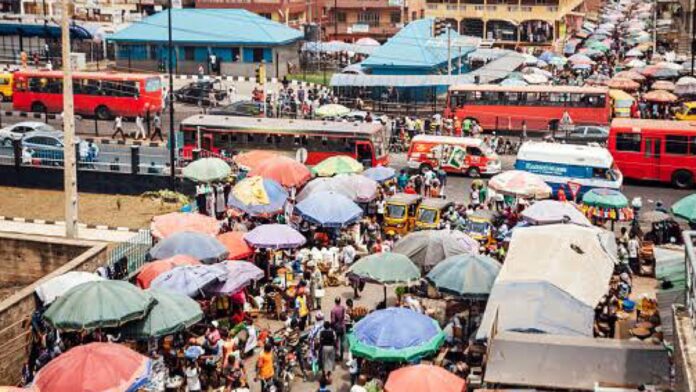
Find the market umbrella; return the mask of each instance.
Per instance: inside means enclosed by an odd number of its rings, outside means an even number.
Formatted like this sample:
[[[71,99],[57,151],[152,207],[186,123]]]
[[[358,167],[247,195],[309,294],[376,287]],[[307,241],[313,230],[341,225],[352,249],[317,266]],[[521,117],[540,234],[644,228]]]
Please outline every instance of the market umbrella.
[[[420,278],[420,270],[408,257],[402,254],[389,252],[382,252],[371,254],[360,259],[351,266],[349,273],[370,281],[383,284],[389,284],[410,283]]]
[[[362,209],[351,200],[345,196],[339,193],[331,191],[315,192],[295,205],[295,210],[299,216],[308,221],[321,227],[340,228],[354,223],[361,218],[363,213]]]
[[[369,168],[362,173],[362,175],[380,183],[382,183],[392,179],[396,176],[396,170],[390,167],[378,166]]]
[[[645,61],[635,58],[633,58],[625,64],[625,65],[630,68],[641,68],[646,66],[646,65]]]
[[[166,259],[156,260],[145,264],[141,267],[136,279],[137,286],[144,289],[149,288],[152,281],[161,274],[170,270],[178,266],[189,265],[198,265],[201,263],[196,259],[187,255],[177,255]]]
[[[369,202],[377,197],[379,186],[378,182],[363,175],[351,174],[349,175],[341,175],[333,177],[324,177],[316,178],[309,182],[296,197],[297,201],[302,201],[314,193],[324,191],[331,191],[341,194],[358,203]]]
[[[538,57],[538,58],[543,61],[549,63],[554,57],[558,57],[557,56],[554,52],[548,50],[544,52]]]
[[[391,362],[407,362],[435,354],[444,342],[445,336],[436,321],[425,315],[406,308],[388,308],[370,313],[364,318],[356,323],[352,331],[348,336],[349,345],[352,354],[372,361]]]
[[[592,226],[591,222],[571,203],[552,200],[543,200],[535,203],[525,209],[522,213],[522,219],[533,224],[539,225],[559,223],[572,223],[587,226]]]
[[[372,38],[368,37],[358,39],[355,43],[356,45],[377,47],[381,45],[378,41]]]
[[[500,82],[501,87],[502,86],[513,87],[527,86],[529,84],[525,81],[520,79],[511,78],[507,78]]]
[[[685,219],[690,222],[695,223],[696,221],[696,193],[691,195],[683,198],[676,202],[671,208],[672,213],[676,216]]]
[[[233,161],[240,167],[248,171],[252,170],[258,165],[269,159],[276,158],[282,156],[277,153],[271,151],[263,150],[250,150],[250,151],[239,154],[233,157]]]
[[[184,177],[196,182],[201,182],[206,183],[226,179],[231,173],[231,169],[228,163],[219,158],[212,157],[210,158],[201,158],[187,165],[182,171]]]
[[[673,62],[666,61],[662,61],[655,64],[656,67],[665,68],[671,69],[677,71],[681,71],[685,68],[681,65]]]
[[[479,250],[479,243],[459,230],[423,230],[409,233],[394,244],[393,252],[405,255],[419,267],[427,270],[436,265],[443,260],[449,257],[462,254],[477,254]]]
[[[654,79],[667,79],[676,78],[679,76],[679,72],[675,70],[667,68],[662,68],[655,66],[649,66],[644,68],[640,72],[644,75],[650,77]]]
[[[585,193],[582,200],[583,204],[596,207],[618,209],[628,207],[628,200],[622,193],[616,190],[605,188],[593,188]]]
[[[492,177],[487,185],[495,191],[503,194],[516,197],[542,199],[550,197],[552,191],[549,185],[546,184],[541,177],[529,172],[515,170],[511,170],[499,174]]]
[[[601,41],[596,41],[591,43],[588,47],[589,48],[596,51],[605,52],[609,51],[610,47],[605,43]]]
[[[254,254],[254,249],[249,246],[244,239],[245,232],[227,232],[216,237],[229,251],[227,258],[233,260],[238,260],[245,259]]]
[[[595,85],[606,85],[610,79],[609,77],[603,74],[597,73],[596,73],[587,78],[585,82],[588,84]]]
[[[258,226],[251,231],[244,235],[244,239],[252,246],[256,248],[285,249],[290,249],[297,248],[305,244],[306,240],[303,235],[288,225],[280,224],[267,224]]]
[[[641,212],[639,216],[639,221],[643,223],[647,223],[649,224],[667,221],[667,220],[672,219],[670,215],[666,213],[661,211],[654,210],[652,211]]]
[[[193,232],[178,232],[158,242],[149,252],[152,259],[166,259],[178,255],[189,255],[204,263],[213,263],[225,259],[229,253],[226,247],[213,236],[205,234]]]
[[[427,274],[426,279],[432,283],[438,290],[459,296],[466,297],[479,297],[488,295],[500,270],[501,266],[497,261],[487,256],[481,255],[462,254],[453,256],[447,258],[438,264]]]
[[[589,70],[593,67],[589,64],[574,64],[573,66],[572,64],[572,69],[576,71]]]
[[[156,303],[146,317],[140,320],[134,321],[125,325],[122,331],[125,336],[137,340],[147,340],[151,338],[158,338],[180,332],[192,326],[198,322],[203,318],[203,312],[198,302],[184,295],[165,289],[153,288],[146,291],[156,299]]]
[[[653,83],[651,87],[653,90],[657,90],[674,91],[676,87],[674,83],[668,81],[660,80],[662,81],[657,81]]]
[[[647,93],[646,92],[643,96],[644,99],[649,102],[665,103],[669,103],[674,102],[678,99],[676,95],[664,90],[654,90]]]
[[[390,372],[384,388],[385,392],[466,392],[466,387],[465,380],[448,371],[442,367],[438,366],[424,364],[412,365],[414,366],[403,367]]]
[[[74,287],[51,304],[44,314],[44,318],[55,328],[64,331],[79,331],[103,328],[118,327],[130,321],[140,319],[146,316],[155,301],[152,296],[126,281],[106,280],[99,280],[83,283]]]
[[[331,117],[335,118],[344,116],[351,112],[351,110],[345,106],[338,104],[328,104],[320,107],[315,112],[316,116],[320,118]]]
[[[197,213],[174,212],[153,217],[150,227],[153,236],[158,239],[165,238],[175,233],[187,231],[202,233],[214,236],[220,232],[220,224],[215,218]]]
[[[228,197],[228,206],[244,212],[250,215],[255,216],[272,215],[282,211],[289,196],[288,192],[281,186],[278,182],[258,176],[254,176],[245,178],[234,186]]]
[[[569,61],[564,57],[557,56],[548,61],[548,63],[557,67],[562,67]]]
[[[679,78],[676,83],[676,86],[695,85],[696,85],[696,78],[694,77],[689,76],[686,76]]]
[[[524,80],[530,84],[540,84],[547,83],[549,79],[545,76],[540,74],[525,74],[524,76]]]
[[[231,260],[216,265],[216,267],[222,269],[226,275],[225,281],[210,286],[205,289],[206,293],[217,294],[235,294],[246,287],[253,282],[263,278],[265,273],[252,262]]]
[[[248,176],[259,176],[264,178],[273,180],[287,188],[301,188],[305,183],[311,179],[311,172],[305,165],[291,158],[283,156],[279,156],[271,159],[267,159],[261,162],[253,169],[249,172]]]
[[[624,71],[621,71],[615,74],[613,78],[620,79],[628,79],[636,81],[642,81],[646,79],[646,77],[640,73],[633,70],[628,70]]]
[[[196,266],[180,266],[172,269],[161,274],[151,282],[150,287],[157,289],[164,289],[191,297],[195,297],[203,293],[203,289],[210,285],[223,281],[226,277],[225,271],[218,267],[211,265],[200,265]]]
[[[38,392],[92,391],[135,391],[144,386],[149,380],[151,363],[147,357],[121,344],[96,342],[77,346],[60,355],[51,361],[37,373],[31,390]]]
[[[633,48],[625,53],[625,57],[643,57],[643,55],[644,55],[642,51],[636,48]]]
[[[618,89],[622,90],[631,91],[637,90],[640,86],[640,84],[633,80],[622,78],[613,78],[607,82],[607,86],[613,89]]]
[[[341,155],[337,155],[325,159],[312,168],[312,172],[321,177],[330,177],[339,174],[355,174],[363,172],[363,165],[352,157]]]
[[[48,305],[74,287],[86,282],[102,280],[104,279],[97,274],[81,271],[71,271],[51,279],[39,285],[35,290],[35,292],[44,305]]]
[[[591,59],[591,58],[583,54],[577,54],[572,55],[567,60],[573,64],[587,64],[591,65],[596,63]]]

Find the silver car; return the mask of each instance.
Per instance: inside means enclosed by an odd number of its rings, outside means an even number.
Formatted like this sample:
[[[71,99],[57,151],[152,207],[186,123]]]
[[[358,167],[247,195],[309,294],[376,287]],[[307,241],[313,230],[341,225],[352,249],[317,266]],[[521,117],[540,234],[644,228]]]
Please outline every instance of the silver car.
[[[52,126],[43,122],[35,121],[23,121],[0,129],[0,142],[4,146],[9,148],[12,144],[12,140],[21,140],[25,134],[35,131],[40,131],[51,132],[56,131]]]
[[[22,147],[27,149],[31,154],[35,158],[60,161],[63,160],[64,140],[64,136],[63,132],[57,131],[34,131],[25,134],[22,140]],[[79,149],[79,155],[81,160],[96,159],[99,153],[98,146],[91,144],[92,151],[90,157],[90,145],[76,137],[75,141]]]

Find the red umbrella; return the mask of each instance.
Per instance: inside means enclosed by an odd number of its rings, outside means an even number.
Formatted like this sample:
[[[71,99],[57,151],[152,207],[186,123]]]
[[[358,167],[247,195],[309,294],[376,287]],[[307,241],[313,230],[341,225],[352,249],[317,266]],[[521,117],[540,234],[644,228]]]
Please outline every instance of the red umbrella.
[[[614,78],[628,79],[636,81],[642,81],[646,79],[647,78],[638,72],[631,70],[625,70],[627,71],[622,71],[615,74]]]
[[[250,256],[254,253],[254,249],[249,246],[243,238],[246,233],[238,232],[227,232],[216,237],[229,251],[228,259],[233,260],[243,260]]]
[[[647,101],[651,102],[664,103],[669,103],[674,102],[679,98],[671,93],[667,91],[663,90],[653,90],[643,95],[643,98]]]
[[[616,89],[631,91],[638,89],[641,85],[639,83],[629,79],[619,78],[612,78],[606,85],[611,88]]]
[[[262,150],[252,150],[247,152],[239,154],[233,157],[233,161],[239,166],[247,170],[252,170],[259,164],[265,160],[271,158],[276,158],[280,156],[279,154],[270,151]]]
[[[176,233],[185,231],[202,233],[214,236],[218,234],[220,230],[220,224],[215,218],[196,213],[191,213],[174,212],[154,217],[151,225],[152,235],[157,238],[162,239]]]
[[[267,159],[258,164],[254,169],[249,172],[248,176],[259,176],[274,180],[287,188],[298,188],[304,185],[311,177],[311,173],[307,167],[299,162],[291,158],[283,156]]]
[[[174,268],[174,267],[188,265],[198,265],[201,263],[196,259],[187,255],[177,255],[169,258],[158,260],[145,264],[141,269],[136,279],[136,283],[138,287],[145,289],[149,288],[152,281],[161,274]]]
[[[398,369],[391,372],[385,385],[385,392],[462,392],[466,391],[466,387],[465,380],[449,372],[441,367],[430,365],[416,365]]]
[[[149,359],[142,355],[120,344],[108,343],[92,343],[75,347],[50,362],[38,372],[35,378],[34,389],[38,392],[92,391],[125,391],[143,381],[149,370]]]

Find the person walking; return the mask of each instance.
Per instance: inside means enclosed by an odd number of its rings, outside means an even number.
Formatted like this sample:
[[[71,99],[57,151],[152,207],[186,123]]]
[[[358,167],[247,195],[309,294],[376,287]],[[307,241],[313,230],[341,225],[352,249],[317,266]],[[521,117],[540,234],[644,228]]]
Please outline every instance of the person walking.
[[[323,330],[319,333],[320,349],[320,354],[322,374],[327,377],[330,378],[335,367],[336,347],[337,338],[336,333],[332,327],[331,322],[325,321]]]
[[[143,122],[143,118],[138,114],[136,117],[135,121],[136,127],[136,133],[134,138],[137,140],[144,139],[146,139],[146,133]]]
[[[335,300],[335,304],[332,310],[330,315],[331,323],[336,335],[339,352],[339,360],[343,362],[344,346],[344,340],[346,332],[346,309],[341,303],[341,298],[336,296]]]
[[[118,134],[120,134],[124,142],[127,139],[123,130],[123,121],[122,116],[118,115],[117,115],[114,120],[114,131],[111,137],[113,139],[115,139]]]
[[[260,381],[262,392],[268,392],[272,385],[275,373],[274,368],[274,358],[271,343],[267,342],[264,346],[264,348],[258,359],[256,364],[257,374],[255,378],[256,381]]]
[[[155,113],[153,120],[154,130],[154,131],[151,136],[150,140],[153,141],[157,136],[161,141],[165,141],[163,140],[162,129],[162,123],[161,118],[159,113]]]

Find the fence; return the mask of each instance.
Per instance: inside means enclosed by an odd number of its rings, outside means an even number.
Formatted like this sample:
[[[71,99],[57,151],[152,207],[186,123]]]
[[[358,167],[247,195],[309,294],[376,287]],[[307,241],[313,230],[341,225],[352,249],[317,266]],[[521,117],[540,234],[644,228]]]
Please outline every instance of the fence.
[[[136,273],[148,260],[148,252],[153,244],[151,231],[142,229],[129,240],[121,243],[108,251],[107,258],[107,263],[114,279],[131,279]]]

